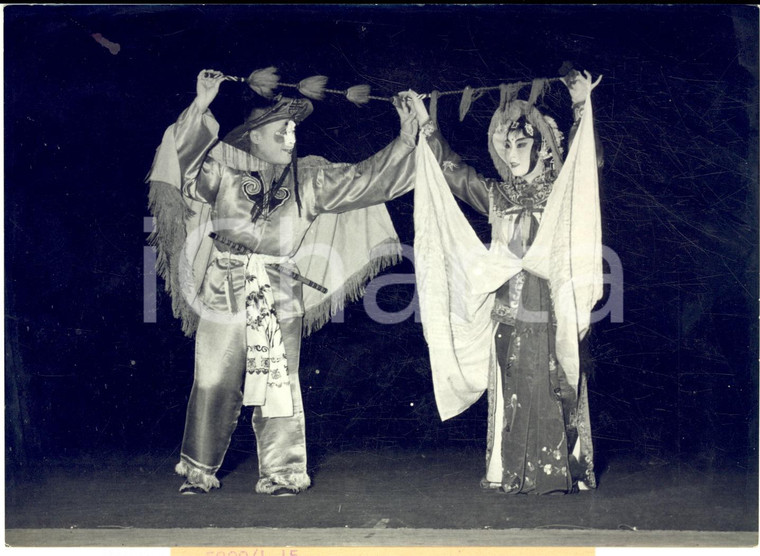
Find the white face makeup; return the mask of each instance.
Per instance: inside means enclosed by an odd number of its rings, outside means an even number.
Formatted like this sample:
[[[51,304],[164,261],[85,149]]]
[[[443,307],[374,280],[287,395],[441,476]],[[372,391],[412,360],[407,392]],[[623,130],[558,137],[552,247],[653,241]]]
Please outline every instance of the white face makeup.
[[[493,145],[497,154],[510,168],[513,175],[519,177],[523,177],[527,175],[530,169],[531,152],[534,142],[533,138],[524,136],[523,130],[516,130],[508,131],[508,126],[500,126],[493,134],[492,139]]]
[[[290,163],[296,142],[295,130],[296,124],[291,120],[279,120],[264,125],[250,132],[253,154],[257,157],[272,164],[281,165],[286,165]]]
[[[531,152],[534,142],[533,138],[525,136],[521,129],[508,133],[505,145],[507,160],[513,174],[518,177],[522,177],[526,175],[530,169]]]

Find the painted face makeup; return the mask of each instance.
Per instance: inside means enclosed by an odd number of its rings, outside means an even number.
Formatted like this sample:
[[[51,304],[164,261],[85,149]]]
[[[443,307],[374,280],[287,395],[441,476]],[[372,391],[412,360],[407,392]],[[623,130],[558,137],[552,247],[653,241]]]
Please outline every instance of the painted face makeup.
[[[296,124],[291,120],[280,120],[271,122],[251,131],[251,142],[253,146],[253,154],[257,157],[272,164],[281,165],[286,165],[290,163],[296,142],[296,137],[295,132]]]
[[[530,170],[531,151],[534,143],[534,139],[526,136],[521,129],[510,131],[507,126],[500,126],[493,134],[492,139],[493,145],[498,155],[510,168],[513,175],[519,177],[523,177],[527,175]]]
[[[523,177],[530,171],[531,161],[531,153],[534,142],[533,137],[526,137],[522,130],[516,130],[510,132],[507,136],[505,144],[505,148],[506,160],[510,167],[513,174],[518,177]]]
[[[545,164],[541,157],[536,158],[535,152],[540,145],[541,137],[532,125],[525,123],[525,129],[518,127],[513,123],[504,123],[497,126],[492,135],[492,147],[496,154],[510,169],[512,175],[523,178],[526,182],[530,182],[545,171]]]

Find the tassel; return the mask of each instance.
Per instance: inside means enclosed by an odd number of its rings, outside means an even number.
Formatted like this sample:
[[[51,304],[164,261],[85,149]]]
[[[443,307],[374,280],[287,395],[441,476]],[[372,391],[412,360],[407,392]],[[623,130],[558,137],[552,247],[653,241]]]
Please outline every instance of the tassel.
[[[548,83],[546,79],[534,79],[532,83],[531,91],[529,96],[528,105],[529,108],[534,106],[539,96],[544,94]]]
[[[473,98],[473,89],[468,85],[464,89],[459,109],[459,119],[461,123],[468,112],[471,106]]]
[[[503,83],[499,85],[500,91],[500,105],[499,103],[500,110],[504,111],[506,106],[512,103],[516,98],[518,94],[519,90],[522,86],[520,83]],[[518,116],[512,119],[516,119],[519,115]]]
[[[429,110],[429,114],[430,120],[433,124],[437,126],[437,114],[438,100],[440,95],[439,91],[435,90],[430,93]]]
[[[274,89],[277,88],[279,82],[279,78],[276,67],[270,66],[270,67],[253,71],[246,80],[250,88],[259,95],[265,98],[272,98]]]
[[[369,102],[370,86],[365,84],[359,85],[350,87],[346,92],[346,97],[349,101],[358,106],[365,104]]]
[[[318,75],[316,76],[309,77],[299,82],[297,87],[299,91],[302,94],[307,97],[316,100],[322,100],[324,97],[324,91],[328,78],[325,76]]]
[[[469,111],[471,106],[473,102],[483,96],[484,92],[482,89],[474,89],[470,86],[466,86],[461,100],[460,105],[459,113],[460,121],[463,121],[464,118]]]
[[[500,87],[500,98],[499,109],[503,111],[505,107],[508,102],[508,85],[502,82],[499,87]]]

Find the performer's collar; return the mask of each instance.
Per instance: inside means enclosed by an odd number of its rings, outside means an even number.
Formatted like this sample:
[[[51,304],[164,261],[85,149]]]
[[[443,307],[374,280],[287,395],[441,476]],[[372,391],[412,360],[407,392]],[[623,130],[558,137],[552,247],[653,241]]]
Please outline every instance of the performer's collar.
[[[218,162],[232,169],[241,170],[248,172],[258,172],[264,175],[280,175],[285,166],[283,165],[274,165],[259,158],[246,151],[237,148],[225,142],[219,141],[209,152],[209,156]]]

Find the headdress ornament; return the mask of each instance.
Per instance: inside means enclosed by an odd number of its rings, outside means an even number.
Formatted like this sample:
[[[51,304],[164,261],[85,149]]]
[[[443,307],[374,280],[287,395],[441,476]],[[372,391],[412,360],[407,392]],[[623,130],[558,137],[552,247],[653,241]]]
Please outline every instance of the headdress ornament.
[[[497,153],[493,144],[492,139],[495,132],[500,129],[516,129],[519,125],[518,120],[523,116],[526,122],[524,128],[527,136],[533,137],[537,129],[541,136],[541,144],[539,150],[539,157],[544,160],[548,169],[556,175],[561,168],[563,151],[562,147],[563,135],[553,118],[540,112],[534,105],[527,101],[506,98],[506,102],[495,111],[492,117],[488,132],[488,141],[489,149],[494,165],[503,179],[508,180],[512,175],[508,165]]]

